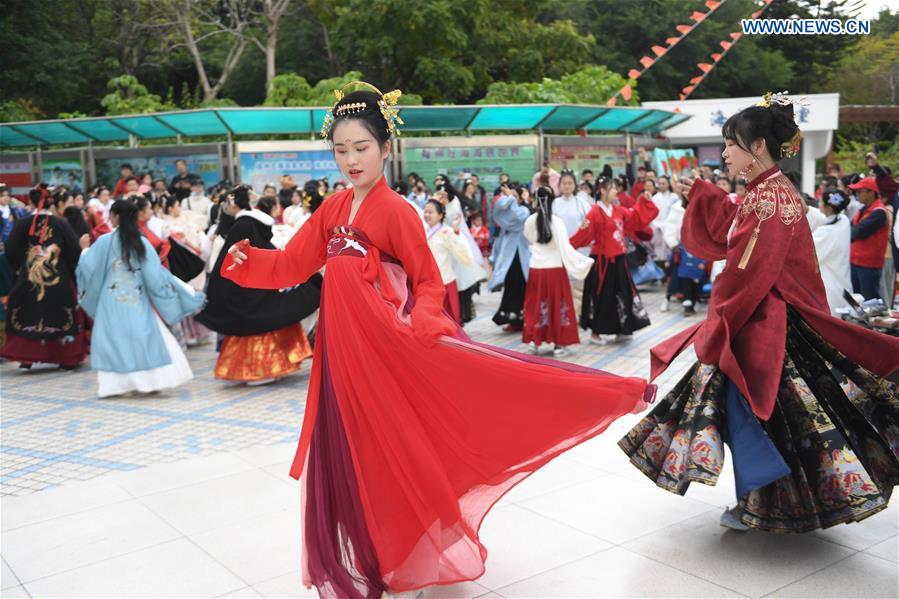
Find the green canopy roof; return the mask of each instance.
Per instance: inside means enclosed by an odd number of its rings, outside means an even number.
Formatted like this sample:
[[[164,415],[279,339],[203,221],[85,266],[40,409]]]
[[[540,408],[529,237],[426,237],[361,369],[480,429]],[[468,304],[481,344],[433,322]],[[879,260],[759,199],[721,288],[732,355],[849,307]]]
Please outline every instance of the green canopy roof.
[[[291,134],[317,133],[320,129],[327,109],[318,107],[234,107],[166,112],[149,114],[6,123],[0,123],[0,145],[5,147],[127,141],[132,135],[139,139],[157,139],[184,136]],[[657,109],[633,107],[615,107],[559,104],[403,106],[399,115],[406,122],[401,131],[562,130],[583,130],[591,132],[619,132],[654,135],[688,119],[689,115]]]

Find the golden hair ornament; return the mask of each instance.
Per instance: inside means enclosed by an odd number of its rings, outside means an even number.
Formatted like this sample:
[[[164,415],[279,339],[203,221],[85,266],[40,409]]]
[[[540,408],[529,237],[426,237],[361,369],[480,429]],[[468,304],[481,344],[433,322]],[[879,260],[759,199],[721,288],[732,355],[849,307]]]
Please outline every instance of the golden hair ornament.
[[[357,113],[369,108],[365,102],[353,103],[337,106],[345,96],[344,90],[351,86],[358,86],[370,89],[379,96],[378,107],[387,124],[387,129],[390,134],[399,136],[400,132],[397,125],[405,124],[399,115],[399,109],[395,108],[402,94],[401,90],[394,90],[385,94],[373,85],[362,81],[354,81],[346,84],[334,91],[336,102],[326,113],[320,134],[322,138],[327,138],[336,117]]]

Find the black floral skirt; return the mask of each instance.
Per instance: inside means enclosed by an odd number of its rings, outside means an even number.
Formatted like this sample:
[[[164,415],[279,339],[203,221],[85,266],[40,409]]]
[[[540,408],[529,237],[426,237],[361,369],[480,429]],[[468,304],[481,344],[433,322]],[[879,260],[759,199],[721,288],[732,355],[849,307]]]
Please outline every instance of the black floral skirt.
[[[894,486],[899,483],[899,387],[853,363],[816,333],[793,309],[789,309],[784,368],[775,408],[769,420],[759,422],[792,472],[739,498],[743,523],[757,529],[778,532],[802,532],[862,520],[887,507]],[[724,434],[726,430],[725,393],[728,378],[715,366],[696,363],[667,396],[618,443],[635,466],[661,488],[683,495],[692,481],[714,486],[724,461]]]

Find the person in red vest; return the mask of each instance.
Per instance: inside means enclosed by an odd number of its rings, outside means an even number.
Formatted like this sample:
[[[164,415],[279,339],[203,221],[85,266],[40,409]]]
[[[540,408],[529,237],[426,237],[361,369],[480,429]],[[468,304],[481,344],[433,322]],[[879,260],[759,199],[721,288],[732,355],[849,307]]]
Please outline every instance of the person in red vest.
[[[850,255],[852,285],[854,292],[862,294],[866,300],[880,297],[880,283],[889,233],[887,211],[879,195],[879,190],[874,177],[866,177],[848,187],[856,193],[863,206],[855,215],[852,221]]]

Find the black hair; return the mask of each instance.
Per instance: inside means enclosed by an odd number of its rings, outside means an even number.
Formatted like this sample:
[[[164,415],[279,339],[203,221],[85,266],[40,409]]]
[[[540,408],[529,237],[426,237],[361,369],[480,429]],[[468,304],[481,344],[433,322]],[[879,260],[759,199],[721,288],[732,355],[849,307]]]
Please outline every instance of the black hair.
[[[72,228],[78,238],[85,234],[90,234],[90,228],[87,223],[82,209],[75,206],[69,206],[64,211],[63,216]]]
[[[139,181],[137,177],[132,175],[130,176],[129,176],[125,179],[125,183],[128,183],[132,181],[139,183]]]
[[[132,171],[132,173],[134,169],[130,163],[123,163],[120,167],[120,171],[126,168]]]
[[[579,183],[579,185],[584,186],[586,186],[588,190],[588,194],[591,198],[593,197],[595,192],[595,188],[594,184],[588,181],[584,180]]]
[[[411,172],[406,175],[406,179],[411,178],[416,181],[421,179],[420,175],[416,172]]]
[[[838,178],[833,176],[825,176],[822,181],[823,187],[836,187],[838,182]]]
[[[562,179],[566,178],[570,178],[574,184],[576,191],[578,182],[576,176],[574,172],[570,170],[564,170],[561,174],[559,180],[559,187],[561,190],[561,185]],[[545,243],[544,241],[540,243]]]
[[[237,207],[243,210],[250,210],[250,200],[249,187],[246,185],[243,184],[233,187],[229,195],[233,195],[233,201]]]
[[[176,196],[166,196],[163,207],[164,207],[164,213],[168,214],[170,208],[181,204],[181,200]]]
[[[405,197],[408,193],[408,184],[404,181],[400,180],[400,181],[395,182],[393,186],[393,190],[399,194]]]
[[[594,198],[598,203],[601,199],[603,190],[607,192],[611,184],[611,178],[604,176],[600,176],[594,188]]]
[[[624,175],[620,175],[612,180],[616,185],[620,186],[623,192],[627,192],[629,188],[629,183],[627,177]]]
[[[73,197],[71,193],[66,187],[60,187],[55,189],[51,195],[51,203],[55,209],[59,204],[65,203],[69,198]]]
[[[314,180],[309,180],[304,184],[303,191],[303,201],[306,202],[306,196],[309,196],[309,200],[308,209],[310,210],[310,214],[315,212],[321,205],[325,198],[318,192],[318,181]]]
[[[277,198],[270,196],[266,196],[259,199],[256,206],[257,209],[270,216],[275,206],[278,202]]]
[[[799,130],[794,120],[793,104],[780,104],[772,103],[769,107],[753,106],[744,109],[728,118],[722,128],[722,137],[732,140],[743,150],[751,153],[750,144],[760,138],[765,140],[767,149],[773,161],[780,161],[783,157],[782,144],[790,141]]]
[[[376,92],[365,90],[358,90],[345,95],[334,107],[332,113],[334,119],[328,132],[328,141],[333,145],[333,134],[337,124],[347,120],[358,120],[373,136],[382,147],[390,138],[387,122],[381,112],[378,103],[383,99]],[[341,108],[350,104],[359,104],[364,102],[365,108],[361,110],[351,109],[341,113]]]
[[[850,200],[846,193],[834,187],[829,187],[822,191],[822,201],[829,206],[838,214],[843,212],[849,204]]]
[[[582,170],[581,175],[583,176],[589,173],[589,174],[593,175],[594,174],[592,170],[593,169],[586,168]]]
[[[118,229],[122,252],[122,258],[129,270],[136,270],[133,263],[135,257],[139,263],[145,256],[145,248],[141,239],[142,235],[137,223],[137,215],[141,208],[141,200],[134,202],[127,200],[116,200],[109,211],[118,217]],[[141,198],[145,202],[146,198]]]
[[[666,180],[669,184],[670,186],[671,180],[669,176],[670,175],[664,175],[664,174],[657,177],[657,180],[662,180],[662,179]]]
[[[446,213],[446,209],[444,205],[439,201],[435,199],[429,199],[426,203],[427,206],[429,204],[434,206],[441,218],[441,222],[443,222],[445,218]]]
[[[441,179],[442,183],[435,185],[435,191],[445,191],[447,194],[449,202],[460,195],[459,194],[450,182],[449,178],[446,174],[438,173],[435,177],[435,179],[439,177]]]
[[[606,178],[608,179],[612,179],[613,177],[613,171],[611,165],[607,164],[604,164],[601,172],[601,176]]]
[[[552,203],[555,195],[552,188],[542,186],[536,190],[537,206],[537,217],[536,221],[537,231],[537,239],[538,243],[545,244],[550,242],[553,238],[552,231]]]
[[[180,162],[185,164],[186,167],[186,160],[182,158],[181,158],[174,160],[174,164],[176,164],[176,165]]]
[[[133,202],[138,212],[143,211],[147,207],[152,205],[151,201],[146,197],[141,195],[139,196],[133,196],[135,199],[129,201]]]

